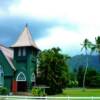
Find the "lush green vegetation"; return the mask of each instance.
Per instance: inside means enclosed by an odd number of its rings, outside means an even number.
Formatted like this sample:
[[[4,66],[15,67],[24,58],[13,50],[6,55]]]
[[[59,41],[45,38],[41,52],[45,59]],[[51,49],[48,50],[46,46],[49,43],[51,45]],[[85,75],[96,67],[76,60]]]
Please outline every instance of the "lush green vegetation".
[[[72,87],[76,88],[80,87],[85,88],[100,88],[100,72],[97,72],[96,69],[91,69],[93,68],[89,67],[89,62],[88,55],[94,53],[92,52],[96,51],[100,58],[100,37],[99,35],[96,39],[95,37],[95,43],[93,43],[87,39],[84,40],[82,46],[82,50],[85,49],[86,59],[85,67],[80,66],[76,66],[76,69],[71,72],[69,70],[70,66],[68,66],[67,62],[69,58],[68,54],[67,56],[63,54],[60,52],[60,48],[54,48],[46,50],[40,52],[38,59],[39,63],[39,69],[38,69],[40,73],[39,77],[37,79],[37,83],[45,85],[49,87],[49,89],[46,89],[46,93],[49,94],[55,94],[62,93],[62,90],[67,87]],[[64,90],[63,95],[66,94],[73,92],[72,93],[72,94],[77,93],[74,95],[79,96],[83,95],[86,96],[86,94],[93,96],[94,96],[97,90],[97,95],[98,95],[98,91],[100,92],[98,89],[93,89],[93,91],[90,89],[89,89],[84,92],[80,90],[82,89],[77,89],[75,90]]]
[[[32,88],[32,95],[35,96],[44,96],[45,94],[45,92],[43,88]]]
[[[83,87],[83,88],[87,87],[94,88],[100,88],[100,72],[97,72],[96,69],[92,69],[91,66],[89,69],[89,63],[88,54],[91,54],[95,51],[98,53],[100,59],[100,57],[100,36],[99,36],[95,38],[95,43],[93,43],[87,39],[84,40],[82,45],[82,49],[81,50],[85,49],[86,59],[86,64],[84,68],[81,66],[76,66],[76,69],[70,74],[68,75],[70,76],[69,81],[72,80],[70,81],[74,82],[74,84],[71,84],[71,88],[73,85],[75,87],[75,82],[78,82],[77,86],[79,87]],[[100,60],[99,58],[99,62]]]
[[[85,89],[83,92],[83,89],[79,88],[80,89],[76,88],[75,89],[71,88],[73,89],[64,89],[63,93],[62,93],[58,95],[55,96],[75,96],[79,97],[84,96],[84,97],[89,96],[95,96],[93,97],[98,96],[100,96],[100,89]]]
[[[66,61],[68,60],[69,56],[66,56],[62,54],[61,55],[60,48],[53,48],[51,49],[42,51],[41,53],[40,51],[39,58],[39,70],[41,74],[40,75],[39,79],[37,80],[39,84],[43,84],[44,86],[44,84],[50,88],[46,89],[46,93],[48,94],[52,94],[61,93],[63,88],[65,88],[67,86],[68,80],[68,67]]]
[[[9,90],[8,89],[4,87],[0,87],[0,95],[8,95],[9,94]]]

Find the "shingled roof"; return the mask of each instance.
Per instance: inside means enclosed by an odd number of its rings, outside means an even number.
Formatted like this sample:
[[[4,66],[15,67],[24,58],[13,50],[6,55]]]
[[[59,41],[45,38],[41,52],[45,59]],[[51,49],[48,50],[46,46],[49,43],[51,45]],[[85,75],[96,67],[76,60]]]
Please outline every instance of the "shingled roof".
[[[30,31],[29,30],[27,25],[26,25],[23,31],[17,40],[16,43],[11,46],[12,47],[24,47],[31,46],[37,49],[38,49],[37,45],[36,44],[32,39],[32,36]]]
[[[13,50],[12,50],[9,48],[5,47],[2,45],[0,45],[0,49],[3,54],[10,65],[13,70],[16,70],[15,66],[14,66],[12,61],[13,59]]]

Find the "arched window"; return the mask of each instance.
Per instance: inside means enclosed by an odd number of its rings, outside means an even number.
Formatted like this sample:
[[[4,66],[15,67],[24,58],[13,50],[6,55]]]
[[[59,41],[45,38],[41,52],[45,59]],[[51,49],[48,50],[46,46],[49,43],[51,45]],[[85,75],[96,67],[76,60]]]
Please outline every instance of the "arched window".
[[[32,82],[36,82],[36,80],[34,72],[33,72],[31,76],[31,80]]]
[[[16,81],[26,81],[26,77],[24,73],[22,72],[20,72],[17,76]]]
[[[4,84],[4,74],[2,66],[0,64],[0,86],[3,86]]]

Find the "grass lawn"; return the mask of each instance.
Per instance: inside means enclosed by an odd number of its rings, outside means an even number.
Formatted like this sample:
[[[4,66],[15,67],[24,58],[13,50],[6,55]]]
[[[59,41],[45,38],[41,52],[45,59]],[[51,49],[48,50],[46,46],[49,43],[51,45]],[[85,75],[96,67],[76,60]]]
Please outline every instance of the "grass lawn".
[[[99,96],[100,98],[100,89],[85,89],[85,91],[82,90],[84,89],[80,89],[74,88],[76,89],[65,89],[62,94],[56,95],[57,96],[86,96],[84,97],[88,96],[92,96],[96,97]]]
[[[47,96],[47,99],[34,99],[34,97],[33,95],[31,99],[30,96],[27,96],[27,98],[24,96],[17,96],[19,97],[15,96],[17,97],[11,96],[13,97],[7,96],[8,97],[2,96],[4,97],[0,96],[0,100],[82,100],[84,99],[81,97],[88,97],[83,100],[87,100],[100,100],[100,89],[85,89],[85,91],[82,90],[84,89],[78,88],[73,89],[69,88],[71,89],[67,88],[69,89],[66,88],[63,92],[63,93],[57,95],[51,96]],[[76,98],[71,99],[73,98],[68,99],[67,97],[79,97],[81,98],[77,98],[75,99]],[[91,98],[94,97],[94,99]],[[62,98],[57,98],[60,97]],[[95,98],[96,97],[98,98]]]

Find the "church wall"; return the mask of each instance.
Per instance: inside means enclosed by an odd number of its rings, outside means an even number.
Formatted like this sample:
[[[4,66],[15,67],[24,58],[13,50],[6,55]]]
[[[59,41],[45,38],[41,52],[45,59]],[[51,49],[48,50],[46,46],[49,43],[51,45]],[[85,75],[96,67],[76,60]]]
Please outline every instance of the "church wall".
[[[0,52],[0,65],[2,65],[3,66],[4,76],[13,76],[13,70],[10,65],[1,51]]]
[[[14,73],[13,70],[10,65],[1,51],[0,52],[0,64],[3,68],[4,76],[4,87],[7,87],[11,92],[12,84],[12,78]]]
[[[9,91],[12,91],[12,83],[13,77],[9,76],[5,76],[4,79],[4,87],[8,88]]]

